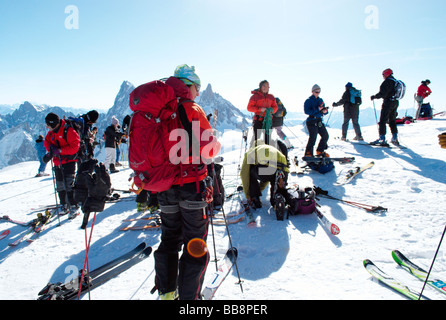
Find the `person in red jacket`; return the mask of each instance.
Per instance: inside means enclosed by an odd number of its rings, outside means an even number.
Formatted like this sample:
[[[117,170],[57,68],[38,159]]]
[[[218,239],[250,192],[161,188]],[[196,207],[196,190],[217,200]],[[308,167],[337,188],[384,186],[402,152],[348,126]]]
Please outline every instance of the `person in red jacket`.
[[[417,92],[414,98],[418,104],[418,108],[417,110],[415,119],[418,119],[421,109],[422,103],[423,105],[423,100],[429,96],[432,92],[430,88],[427,86],[431,83],[428,79],[426,80],[421,82],[421,84],[418,88]]]
[[[275,97],[269,93],[269,82],[266,80],[264,80],[259,83],[259,88],[252,91],[252,95],[247,106],[247,110],[254,113],[253,119],[254,141],[256,141],[260,135],[261,130],[264,129],[265,131],[265,143],[269,144],[269,131],[271,130],[271,126],[273,114],[277,112],[278,108]],[[265,117],[269,113],[271,119]]]
[[[80,138],[77,132],[72,127],[68,127],[63,119],[60,119],[56,114],[51,112],[46,116],[45,121],[49,131],[46,136],[44,143],[45,147],[48,152],[44,157],[45,162],[48,162],[53,159],[55,178],[56,176],[56,187],[59,197],[61,205],[66,209],[61,212],[66,213],[74,212],[77,207],[73,197],[73,187],[75,175],[77,158],[76,155],[79,149],[80,142]]]

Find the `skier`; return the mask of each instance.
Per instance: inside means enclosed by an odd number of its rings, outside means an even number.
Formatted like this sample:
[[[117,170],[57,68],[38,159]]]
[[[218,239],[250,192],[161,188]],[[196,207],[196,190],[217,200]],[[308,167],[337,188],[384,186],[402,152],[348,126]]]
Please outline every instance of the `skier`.
[[[398,139],[398,131],[396,123],[397,111],[399,105],[399,101],[393,98],[395,94],[395,82],[396,80],[393,76],[393,71],[389,68],[383,71],[382,73],[384,80],[381,85],[379,93],[371,96],[371,100],[378,99],[382,98],[383,100],[380,117],[379,124],[379,138],[371,144],[383,145],[387,145],[386,138],[386,125],[388,122],[392,135],[391,142],[395,144],[399,144]]]
[[[256,208],[261,208],[262,204],[260,199],[263,190],[267,187],[268,183],[271,183],[270,192],[270,202],[273,207],[275,203],[274,198],[275,192],[278,192],[284,196],[286,200],[289,199],[286,189],[287,179],[289,171],[289,162],[287,156],[287,149],[284,143],[277,141],[277,148],[271,145],[264,144],[261,140],[258,140],[256,146],[254,146],[245,154],[241,168],[240,175],[242,181],[243,189],[246,198],[251,205]],[[281,180],[276,181],[276,175]],[[279,187],[276,191],[276,182]]]
[[[66,138],[64,136],[65,120],[59,118],[56,114],[51,112],[45,118],[46,124],[49,131],[46,136],[44,142],[45,147],[48,152],[43,158],[45,162],[49,162],[52,158],[54,165],[54,171],[56,179],[56,186],[60,201],[60,204],[65,207],[64,214],[75,212],[77,209],[76,203],[73,197],[73,184],[74,182],[77,159],[77,153],[79,149],[80,141],[78,133],[71,127],[67,127]]]
[[[414,97],[416,102],[417,102],[418,106],[415,119],[418,119],[420,114],[422,103],[423,105],[423,100],[429,96],[432,92],[428,85],[431,83],[429,79],[424,80],[426,81],[422,81],[420,86],[418,87],[417,92]]]
[[[276,103],[278,107],[278,111],[273,114],[272,124],[272,128],[275,128],[278,135],[284,142],[286,144],[287,148],[292,148],[291,142],[282,130],[284,119],[287,113],[287,111],[280,99],[276,97]]]
[[[360,127],[358,120],[359,116],[359,103],[353,103],[351,98],[353,90],[358,91],[353,86],[351,82],[348,82],[345,87],[345,91],[341,99],[337,102],[333,102],[333,107],[338,107],[336,106],[344,105],[344,121],[342,127],[342,135],[341,140],[347,140],[347,133],[349,125],[350,120],[352,121],[353,127],[355,131],[356,135],[353,140],[363,141],[363,139]]]
[[[107,169],[109,169],[110,173],[115,173],[120,171],[115,168],[116,160],[116,148],[117,140],[118,142],[125,133],[120,132],[118,128],[119,124],[119,120],[114,116],[112,116],[111,125],[106,128],[105,133],[105,145],[106,157],[104,163]]]
[[[195,238],[207,240],[209,218],[205,211],[208,204],[205,197],[211,189],[207,175],[207,167],[203,160],[214,158],[220,150],[221,146],[214,134],[203,110],[194,100],[199,94],[201,82],[193,67],[184,64],[177,67],[173,77],[168,78],[164,83],[172,88],[179,101],[179,112],[181,123],[190,137],[189,141],[197,141],[201,157],[197,158],[192,149],[186,159],[175,166],[180,171],[172,186],[166,191],[159,192],[157,196],[161,212],[161,242],[154,254],[156,275],[155,282],[161,299],[166,300],[175,299],[177,289],[179,300],[194,300],[199,299],[204,278],[209,259],[208,253],[199,258],[192,257],[185,248],[179,260],[178,253],[182,245],[186,248],[189,241]],[[191,125],[193,120],[193,130]],[[207,135],[208,139],[203,137]]]
[[[321,90],[319,85],[315,84],[312,88],[312,95],[305,101],[304,106],[304,112],[309,116],[306,120],[306,124],[309,134],[309,138],[306,146],[305,155],[307,157],[313,157],[313,149],[316,142],[317,137],[318,133],[321,137],[321,139],[317,148],[317,156],[324,157],[329,157],[329,154],[324,151],[328,148],[327,144],[329,137],[329,135],[323,122],[322,121],[322,117],[328,113],[328,109],[325,105],[323,99],[319,97]]]
[[[278,108],[276,101],[273,95],[269,94],[269,90],[270,86],[267,80],[264,80],[259,83],[259,88],[252,91],[252,95],[250,98],[247,108],[248,111],[254,113],[253,120],[253,131],[254,129],[253,139],[250,145],[252,145],[252,142],[256,142],[259,137],[261,131],[263,128],[265,135],[265,142],[269,144],[269,138],[271,126],[272,115],[277,112]]]
[[[46,150],[44,144],[44,139],[43,135],[39,135],[37,139],[35,141],[35,148],[37,152],[37,156],[39,160],[40,164],[38,171],[38,172],[35,177],[49,176],[49,174],[45,172],[46,166],[46,162],[43,161],[43,158],[46,153]]]

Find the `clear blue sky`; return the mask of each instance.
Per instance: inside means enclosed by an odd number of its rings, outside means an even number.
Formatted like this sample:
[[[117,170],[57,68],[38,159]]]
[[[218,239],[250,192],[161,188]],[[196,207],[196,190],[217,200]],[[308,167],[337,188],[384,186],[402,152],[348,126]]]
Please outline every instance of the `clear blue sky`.
[[[413,94],[422,80],[430,78],[433,93],[429,101],[439,110],[446,110],[446,0],[411,1],[393,0],[342,0],[338,1],[276,0],[168,0],[164,1],[146,0],[0,0],[0,104],[20,103],[26,100],[39,104],[105,109],[111,107],[122,82],[126,79],[136,86],[149,81],[172,75],[176,66],[183,63],[196,66],[204,89],[209,82],[214,90],[241,109],[245,109],[251,93],[262,79],[267,79],[271,86],[270,92],[279,97],[290,110],[301,111],[304,101],[311,93],[311,86],[316,83],[322,87],[321,97],[329,104],[340,99],[346,83],[350,81],[366,95],[364,106],[372,106],[368,96],[377,93],[382,80],[381,71],[388,67],[394,70],[395,76],[406,83],[409,91],[401,104],[405,107],[413,107]],[[74,5],[78,10],[78,29],[66,29],[66,20],[74,15],[64,12],[68,5]]]

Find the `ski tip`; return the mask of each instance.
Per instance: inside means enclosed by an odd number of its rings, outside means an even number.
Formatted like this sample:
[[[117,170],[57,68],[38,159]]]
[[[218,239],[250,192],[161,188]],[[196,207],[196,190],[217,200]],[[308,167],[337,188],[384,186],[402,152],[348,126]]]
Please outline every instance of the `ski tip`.
[[[374,265],[372,261],[368,259],[364,259],[363,262],[364,267],[367,267],[369,265]]]
[[[406,259],[404,255],[398,250],[392,250],[391,254],[392,256],[392,257],[396,263],[401,264],[402,261]]]
[[[340,232],[340,230],[338,226],[334,224],[332,224],[330,230],[333,235],[338,235]]]

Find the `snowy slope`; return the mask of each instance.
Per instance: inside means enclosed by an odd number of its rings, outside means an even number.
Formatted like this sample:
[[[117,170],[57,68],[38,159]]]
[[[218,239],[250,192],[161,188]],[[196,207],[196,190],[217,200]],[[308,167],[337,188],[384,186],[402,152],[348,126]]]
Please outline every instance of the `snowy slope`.
[[[320,199],[321,211],[340,227],[341,233],[336,237],[327,233],[314,215],[292,217],[284,221],[276,221],[274,212],[269,207],[269,190],[265,190],[262,199],[265,207],[255,212],[258,228],[248,228],[245,222],[230,225],[232,241],[239,251],[238,267],[243,283],[244,294],[237,284],[237,273],[233,271],[217,293],[215,299],[243,300],[334,299],[405,299],[400,295],[373,281],[362,265],[363,258],[370,258],[383,270],[420,290],[423,283],[397,267],[391,256],[391,250],[398,249],[419,265],[429,268],[446,222],[444,206],[446,199],[446,150],[439,148],[437,135],[446,130],[446,117],[415,123],[399,127],[401,142],[410,149],[380,149],[343,142],[334,138],[340,136],[340,129],[330,129],[329,153],[333,156],[355,156],[355,164],[337,165],[335,170],[325,175],[312,172],[302,177],[290,176],[290,185],[296,183],[302,186],[318,186],[328,191],[331,196],[389,208],[386,214],[375,214],[328,199]],[[82,215],[71,222],[62,216],[59,226],[55,220],[33,244],[23,243],[13,249],[7,245],[25,232],[25,228],[5,222],[0,222],[0,232],[10,228],[11,234],[0,242],[0,299],[36,299],[39,291],[49,282],[63,281],[83,265],[85,254],[85,233],[80,228]],[[0,213],[24,221],[32,220],[36,215],[32,208],[55,202],[51,177],[33,178],[38,168],[38,162],[27,162],[3,168],[0,172]],[[145,241],[156,250],[160,236],[160,231],[124,232],[118,230],[126,224],[121,220],[137,215],[135,201],[123,201],[106,205],[106,211],[97,214],[90,253],[90,270]],[[104,285],[92,291],[92,299],[157,299],[149,293],[154,283],[153,256]],[[236,175],[240,157],[240,133],[229,132],[224,135],[224,178],[227,194],[231,193],[240,182]],[[375,160],[375,166],[364,172],[348,185],[334,186],[338,173],[349,167],[364,164]],[[300,126],[294,126],[288,134],[296,148],[290,152],[290,158],[302,156],[307,137]],[[228,247],[228,237],[223,226],[215,226],[215,244],[220,259]],[[435,276],[446,281],[446,244],[443,244],[433,270]],[[131,172],[128,168],[111,176],[115,189],[125,189],[129,187],[128,177]],[[377,139],[377,125],[362,128],[365,140]],[[236,198],[225,203],[225,213],[240,209]],[[446,296],[427,288],[424,294],[433,299],[445,299]],[[208,276],[216,269],[212,261],[208,267]],[[213,248],[213,238],[211,233],[208,238],[208,247]]]

